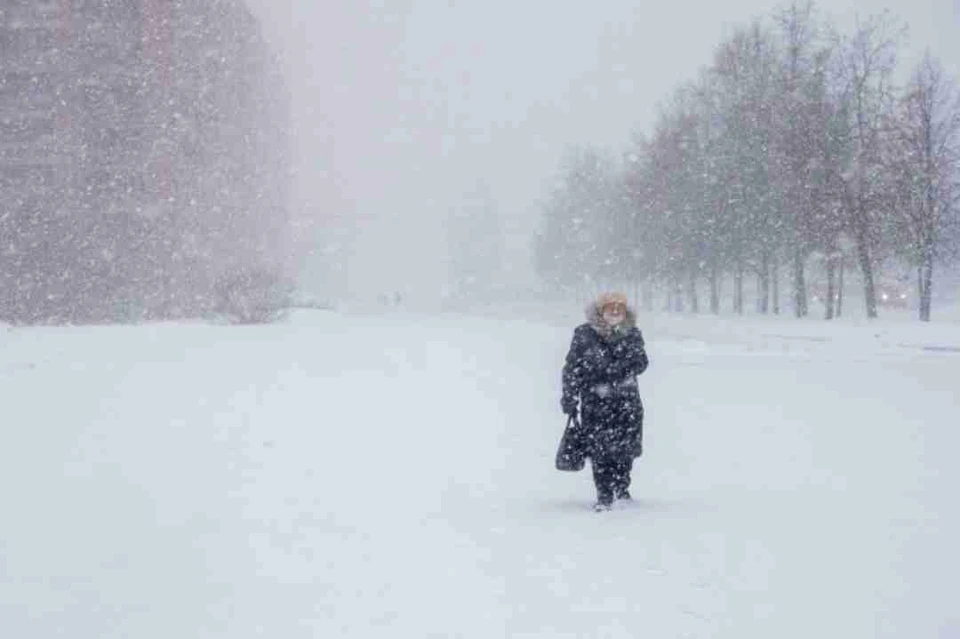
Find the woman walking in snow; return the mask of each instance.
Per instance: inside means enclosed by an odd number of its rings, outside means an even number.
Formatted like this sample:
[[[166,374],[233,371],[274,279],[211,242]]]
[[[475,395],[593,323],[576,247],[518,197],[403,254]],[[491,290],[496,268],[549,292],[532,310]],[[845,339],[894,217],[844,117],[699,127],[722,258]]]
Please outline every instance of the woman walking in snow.
[[[595,510],[608,510],[615,499],[631,499],[629,490],[633,460],[642,454],[643,408],[636,379],[648,366],[643,337],[636,325],[636,314],[621,293],[605,293],[587,307],[587,322],[576,328],[563,370],[561,407],[564,413],[576,420],[579,401],[580,422],[578,427],[586,455],[590,458],[597,495]]]

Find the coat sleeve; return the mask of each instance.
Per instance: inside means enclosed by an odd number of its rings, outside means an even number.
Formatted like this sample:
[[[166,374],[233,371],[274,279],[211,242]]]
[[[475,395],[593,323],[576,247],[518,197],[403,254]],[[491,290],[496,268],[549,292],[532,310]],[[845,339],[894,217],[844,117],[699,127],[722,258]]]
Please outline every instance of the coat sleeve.
[[[649,360],[645,350],[645,343],[641,332],[638,328],[627,337],[623,355],[619,363],[621,367],[622,378],[638,376],[646,370],[649,364]]]
[[[565,361],[562,373],[562,391],[561,406],[566,413],[575,408],[583,386],[586,371],[583,356],[585,348],[585,341],[582,331],[575,330]]]

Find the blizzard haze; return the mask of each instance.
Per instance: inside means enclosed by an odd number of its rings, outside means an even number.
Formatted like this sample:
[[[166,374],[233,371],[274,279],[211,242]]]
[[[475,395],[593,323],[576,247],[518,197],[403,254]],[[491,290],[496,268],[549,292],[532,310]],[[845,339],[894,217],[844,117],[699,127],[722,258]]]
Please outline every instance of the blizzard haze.
[[[296,206],[320,244],[304,273],[306,287],[331,287],[365,298],[396,289],[428,300],[446,287],[448,250],[444,219],[478,183],[491,192],[508,238],[504,262],[513,282],[528,282],[529,236],[535,224],[536,204],[554,173],[565,146],[591,143],[619,150],[629,142],[632,131],[648,129],[670,91],[710,62],[713,49],[732,28],[769,12],[781,4],[754,0],[712,3],[684,0],[668,3],[615,0],[601,3],[412,1],[328,3],[309,0],[248,0],[284,53],[292,87],[297,168]],[[887,8],[910,24],[909,42],[900,50],[903,69],[928,46],[955,75],[960,57],[960,19],[955,1],[947,0],[906,1],[838,0],[817,3],[842,28],[856,16],[877,13]]]
[[[499,638],[960,639],[959,607],[960,279],[946,271],[960,261],[960,86],[940,84],[926,46],[958,77],[957,2],[889,3],[913,29],[893,67],[886,21],[870,22],[837,49],[840,73],[802,36],[804,11],[788,14],[789,40],[736,29],[776,8],[768,3],[250,0],[265,28],[240,0],[0,2],[0,153],[0,639]],[[631,475],[613,504],[607,503],[599,449],[581,472],[557,472],[557,445],[578,412],[589,435],[629,418]],[[597,290],[623,290],[631,306],[624,332],[597,320]],[[850,0],[820,6],[839,31],[882,5]],[[673,93],[714,59],[713,82]],[[105,133],[125,127],[144,133],[125,138]],[[613,399],[591,412],[589,395]],[[25,159],[47,173],[18,171]]]

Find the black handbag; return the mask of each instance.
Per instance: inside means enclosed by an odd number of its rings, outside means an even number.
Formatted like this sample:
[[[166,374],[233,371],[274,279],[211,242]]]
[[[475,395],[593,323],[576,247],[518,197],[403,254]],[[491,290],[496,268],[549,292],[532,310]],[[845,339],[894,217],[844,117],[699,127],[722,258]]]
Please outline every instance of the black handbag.
[[[556,470],[577,472],[584,468],[586,455],[582,431],[579,422],[571,415],[568,420],[556,454],[555,464]]]

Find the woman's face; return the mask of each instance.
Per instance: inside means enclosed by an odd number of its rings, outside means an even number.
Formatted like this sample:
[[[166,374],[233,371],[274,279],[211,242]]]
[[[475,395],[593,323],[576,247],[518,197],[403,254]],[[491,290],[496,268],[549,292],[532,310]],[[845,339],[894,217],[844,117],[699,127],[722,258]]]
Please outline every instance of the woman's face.
[[[602,318],[609,326],[615,326],[621,323],[624,319],[626,315],[626,309],[620,304],[608,304],[602,310]]]

